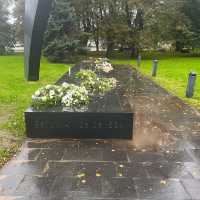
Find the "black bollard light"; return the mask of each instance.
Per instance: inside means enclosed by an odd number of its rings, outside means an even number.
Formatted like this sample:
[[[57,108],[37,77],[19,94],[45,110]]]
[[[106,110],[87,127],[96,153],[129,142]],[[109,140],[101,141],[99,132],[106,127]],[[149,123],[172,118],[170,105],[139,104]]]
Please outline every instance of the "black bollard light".
[[[140,67],[141,66],[142,56],[140,55],[138,55],[137,60],[137,67]]]
[[[188,80],[187,90],[186,93],[186,97],[188,98],[192,98],[194,96],[195,82],[196,84],[197,74],[194,72],[190,72]]]
[[[156,59],[153,60],[152,74],[153,77],[156,77],[157,73],[158,65],[158,60]]]

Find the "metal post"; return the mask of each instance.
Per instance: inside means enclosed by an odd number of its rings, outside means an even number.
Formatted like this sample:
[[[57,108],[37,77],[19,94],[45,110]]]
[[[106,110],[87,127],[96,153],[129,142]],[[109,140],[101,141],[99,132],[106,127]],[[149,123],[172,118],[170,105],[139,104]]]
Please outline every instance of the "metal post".
[[[140,67],[141,66],[142,56],[140,55],[138,55],[137,60],[137,67]]]
[[[156,59],[153,60],[152,74],[153,77],[156,77],[157,73],[158,65],[158,60]]]
[[[188,98],[192,98],[194,96],[195,82],[196,84],[197,74],[194,72],[190,72],[188,80],[187,90],[186,93],[186,97]]]
[[[69,72],[68,70],[69,76],[70,78],[71,76],[71,67],[69,67]]]

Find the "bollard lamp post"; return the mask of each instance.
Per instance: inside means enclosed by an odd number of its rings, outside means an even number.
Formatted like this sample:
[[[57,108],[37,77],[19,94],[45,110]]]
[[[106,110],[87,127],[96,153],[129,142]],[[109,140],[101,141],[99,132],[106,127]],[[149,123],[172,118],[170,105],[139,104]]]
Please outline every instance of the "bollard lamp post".
[[[156,59],[153,60],[152,74],[153,77],[156,77],[157,73],[158,65],[158,60]]]
[[[140,67],[141,66],[142,56],[139,54],[137,58],[137,67]]]
[[[188,98],[192,98],[194,96],[195,86],[196,81],[197,77],[197,74],[194,72],[190,72],[189,75],[187,88],[186,93],[186,97]]]

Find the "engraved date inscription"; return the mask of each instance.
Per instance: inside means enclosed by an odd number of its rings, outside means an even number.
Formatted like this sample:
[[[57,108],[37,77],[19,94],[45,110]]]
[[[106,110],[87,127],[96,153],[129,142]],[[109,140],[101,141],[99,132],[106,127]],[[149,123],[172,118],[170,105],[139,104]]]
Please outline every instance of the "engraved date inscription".
[[[83,129],[121,129],[124,127],[122,122],[119,120],[100,120],[102,119],[88,120],[84,119],[75,121],[65,120],[57,120],[41,119],[37,119],[32,121],[32,127],[36,129],[45,129],[49,128],[54,129],[78,129],[76,128]]]

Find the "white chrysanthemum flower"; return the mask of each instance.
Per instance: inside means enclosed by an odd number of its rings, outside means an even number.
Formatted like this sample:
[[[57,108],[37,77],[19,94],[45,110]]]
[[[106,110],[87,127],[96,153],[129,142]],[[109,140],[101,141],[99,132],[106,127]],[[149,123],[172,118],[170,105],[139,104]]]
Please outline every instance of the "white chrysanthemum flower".
[[[35,96],[38,96],[38,98],[41,94],[40,90],[38,90],[35,92]]]
[[[69,87],[69,83],[64,82],[62,85],[62,87],[66,88]]]
[[[50,90],[49,94],[50,96],[54,96],[55,95],[55,91],[54,90]]]
[[[44,88],[48,90],[52,88],[52,85],[48,85]]]
[[[47,101],[47,97],[45,96],[40,99],[44,102],[46,102]]]

